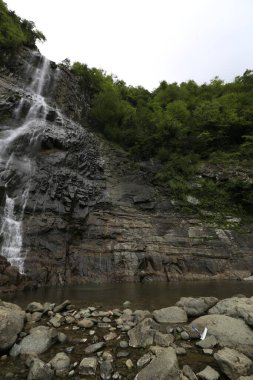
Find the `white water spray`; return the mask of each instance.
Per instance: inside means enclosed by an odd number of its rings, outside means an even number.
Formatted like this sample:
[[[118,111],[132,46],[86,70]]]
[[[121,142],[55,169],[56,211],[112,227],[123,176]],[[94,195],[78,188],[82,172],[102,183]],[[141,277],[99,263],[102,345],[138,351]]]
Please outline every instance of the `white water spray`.
[[[20,273],[24,273],[24,267],[25,253],[22,249],[23,240],[22,233],[22,221],[27,201],[29,196],[30,180],[32,172],[30,158],[24,154],[21,156],[15,154],[15,143],[21,136],[26,135],[30,136],[28,144],[31,149],[38,137],[43,131],[36,129],[42,126],[51,107],[47,105],[45,98],[42,95],[50,78],[50,61],[42,57],[38,67],[33,70],[31,84],[29,87],[32,92],[32,103],[25,119],[17,128],[13,129],[7,125],[0,133],[0,164],[3,178],[5,174],[12,171],[13,167],[19,169],[19,173],[23,174],[25,179],[20,190],[22,194],[18,200],[18,196],[12,198],[8,194],[8,185],[10,177],[5,184],[6,190],[6,196],[4,212],[0,234],[2,241],[0,255],[4,256],[10,264],[16,267]],[[23,108],[26,103],[25,97],[22,97],[13,114],[14,118],[18,122],[22,114]],[[29,65],[29,70],[33,67]]]

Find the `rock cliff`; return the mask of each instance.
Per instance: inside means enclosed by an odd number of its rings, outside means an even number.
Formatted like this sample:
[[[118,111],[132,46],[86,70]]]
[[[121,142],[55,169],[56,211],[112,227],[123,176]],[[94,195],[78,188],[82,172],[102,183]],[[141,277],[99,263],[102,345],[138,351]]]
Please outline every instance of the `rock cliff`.
[[[0,141],[5,152],[1,157],[0,170],[0,221],[1,225],[0,288],[5,289],[27,283],[37,285],[79,283],[90,281],[137,281],[210,278],[238,278],[249,275],[253,266],[253,235],[239,233],[204,224],[196,218],[176,212],[169,196],[164,188],[155,181],[155,162],[135,163],[125,152],[103,140],[84,127],[84,116],[87,107],[79,92],[78,83],[67,70],[49,62],[41,91],[39,101],[34,101],[34,92],[31,84],[34,80],[34,73],[42,59],[39,53],[22,49],[8,66],[0,69]],[[18,247],[24,275],[19,274],[6,252],[13,240],[8,236],[8,248],[6,241],[9,231],[4,230],[7,218],[7,201],[13,200],[13,222],[19,229],[22,242]],[[11,131],[21,131],[11,138],[5,135]],[[36,108],[36,113],[31,115],[32,107]]]

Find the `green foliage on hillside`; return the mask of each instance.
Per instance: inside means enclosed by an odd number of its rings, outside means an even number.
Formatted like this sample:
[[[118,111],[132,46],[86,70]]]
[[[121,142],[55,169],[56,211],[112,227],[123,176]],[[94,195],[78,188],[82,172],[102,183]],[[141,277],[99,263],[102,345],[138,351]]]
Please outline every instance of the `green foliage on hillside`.
[[[199,85],[192,80],[180,84],[163,82],[152,93],[141,87],[128,86],[123,82],[101,71],[76,62],[72,67],[72,72],[79,77],[80,84],[85,97],[90,106],[88,121],[90,126],[110,140],[130,151],[136,160],[157,159],[162,165],[157,176],[170,190],[176,204],[182,209],[200,213],[211,220],[229,224],[236,223],[235,217],[240,217],[245,221],[253,215],[253,72],[249,70],[230,83],[225,83],[217,77],[208,84]]]
[[[7,5],[1,0],[0,1],[0,46],[1,50],[10,51],[15,49],[23,45],[34,48],[37,40],[45,41],[45,36],[39,31],[35,29],[35,25],[33,22],[23,19],[16,15],[14,11],[8,10]]]

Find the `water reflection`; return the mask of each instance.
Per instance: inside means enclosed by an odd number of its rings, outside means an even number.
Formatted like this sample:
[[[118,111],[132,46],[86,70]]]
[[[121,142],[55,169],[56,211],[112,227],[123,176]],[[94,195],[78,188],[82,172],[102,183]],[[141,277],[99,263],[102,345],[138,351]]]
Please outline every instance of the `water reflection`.
[[[127,300],[131,301],[131,307],[134,309],[155,309],[173,305],[182,297],[187,297],[214,296],[220,299],[226,298],[238,294],[243,294],[248,297],[253,296],[253,284],[249,282],[239,281],[199,281],[197,282],[182,282],[160,283],[148,283],[142,284],[138,283],[116,284],[90,284],[79,286],[57,287],[51,287],[28,291],[5,297],[5,299],[16,303],[23,307],[32,301],[60,303],[66,299],[68,299],[78,307],[93,305],[100,305],[105,308],[110,308],[121,307],[123,302]]]

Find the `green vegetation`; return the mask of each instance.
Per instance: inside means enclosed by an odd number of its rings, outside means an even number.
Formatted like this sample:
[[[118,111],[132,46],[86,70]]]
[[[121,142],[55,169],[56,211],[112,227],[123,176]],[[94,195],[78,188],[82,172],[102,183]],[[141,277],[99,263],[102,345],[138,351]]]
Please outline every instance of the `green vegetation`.
[[[35,29],[35,25],[33,22],[23,19],[16,15],[14,11],[9,11],[6,4],[1,0],[0,1],[0,50],[8,51],[10,52],[17,48],[21,46],[26,46],[34,48],[37,40],[45,41],[45,36],[39,31]]]
[[[86,101],[90,106],[88,121],[89,126],[130,152],[136,160],[156,159],[162,164],[156,176],[170,188],[171,194],[179,208],[186,211],[195,212],[213,221],[230,225],[237,224],[235,217],[241,218],[243,222],[250,221],[253,211],[253,72],[248,70],[241,76],[236,77],[232,83],[225,83],[217,77],[208,84],[198,85],[192,80],[180,84],[163,82],[152,93],[141,87],[132,87],[98,69],[90,68],[76,61],[70,70],[77,76]]]

